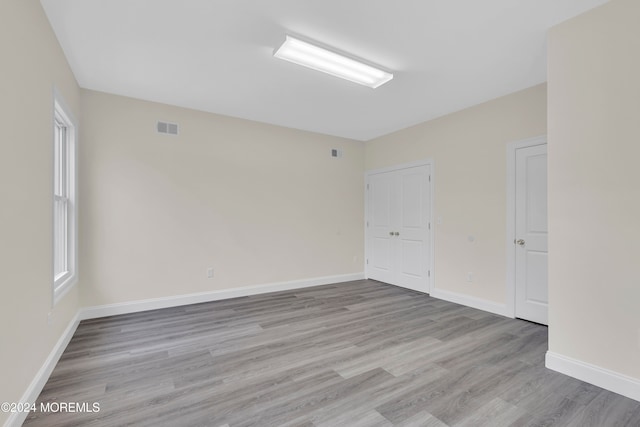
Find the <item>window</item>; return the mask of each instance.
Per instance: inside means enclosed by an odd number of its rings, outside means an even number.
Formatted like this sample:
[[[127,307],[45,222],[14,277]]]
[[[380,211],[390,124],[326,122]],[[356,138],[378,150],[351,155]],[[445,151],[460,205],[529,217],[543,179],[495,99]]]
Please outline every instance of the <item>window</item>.
[[[54,303],[58,301],[68,289],[72,287],[77,277],[76,234],[77,229],[76,222],[76,127],[72,118],[56,95],[54,114],[54,162],[53,227],[53,285]]]

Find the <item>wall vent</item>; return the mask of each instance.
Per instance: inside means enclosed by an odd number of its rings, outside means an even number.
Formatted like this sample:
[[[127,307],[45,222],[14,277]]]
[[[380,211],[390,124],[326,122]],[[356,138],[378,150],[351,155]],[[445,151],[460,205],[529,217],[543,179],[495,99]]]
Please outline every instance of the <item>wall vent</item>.
[[[157,132],[160,133],[168,134],[173,135],[178,135],[178,124],[166,122],[158,121],[157,124]]]
[[[339,158],[342,157],[343,153],[342,150],[338,149],[331,149],[331,156],[335,158]]]

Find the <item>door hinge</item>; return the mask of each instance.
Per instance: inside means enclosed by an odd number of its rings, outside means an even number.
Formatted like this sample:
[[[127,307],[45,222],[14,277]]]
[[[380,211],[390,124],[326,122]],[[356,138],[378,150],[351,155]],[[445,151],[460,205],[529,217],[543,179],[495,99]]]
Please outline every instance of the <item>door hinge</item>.
[[[430,270],[428,270],[428,277],[430,277]]]
[[[369,263],[369,259],[367,259],[366,262],[367,266]]]
[[[431,230],[431,223],[428,224],[428,229]]]
[[[369,227],[369,221],[367,221],[366,224],[367,227]]]
[[[431,182],[431,175],[429,175],[429,182]]]
[[[368,183],[366,187],[367,189],[368,191],[369,189],[369,185]]]

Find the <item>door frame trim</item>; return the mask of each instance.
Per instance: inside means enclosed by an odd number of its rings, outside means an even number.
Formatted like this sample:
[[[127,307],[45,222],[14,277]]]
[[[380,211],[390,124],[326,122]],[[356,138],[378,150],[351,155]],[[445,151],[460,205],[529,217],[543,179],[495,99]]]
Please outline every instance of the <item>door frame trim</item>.
[[[516,153],[518,149],[547,144],[547,135],[541,135],[534,137],[508,143],[506,147],[507,155],[507,168],[506,181],[507,201],[506,206],[507,210],[506,223],[506,307],[506,314],[508,317],[515,318],[515,309],[516,287],[515,277],[516,271],[515,267],[516,255],[514,241],[515,237],[516,193]]]
[[[364,200],[364,211],[365,215],[364,222],[364,265],[364,277],[368,279],[367,270],[367,262],[370,253],[369,242],[367,231],[367,223],[369,219],[369,213],[368,209],[369,203],[369,195],[367,190],[367,186],[371,175],[389,172],[421,166],[430,166],[430,171],[431,181],[428,183],[430,191],[430,208],[429,212],[431,224],[429,243],[430,247],[430,274],[428,277],[428,294],[430,294],[435,287],[435,242],[434,238],[435,234],[434,214],[435,210],[434,208],[435,168],[434,159],[427,159],[400,164],[382,168],[365,171],[364,190],[365,195]]]

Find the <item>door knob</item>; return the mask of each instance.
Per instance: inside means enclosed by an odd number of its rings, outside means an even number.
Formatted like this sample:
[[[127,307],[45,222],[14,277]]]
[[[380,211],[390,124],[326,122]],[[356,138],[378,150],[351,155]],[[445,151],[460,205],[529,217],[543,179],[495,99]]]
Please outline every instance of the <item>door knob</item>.
[[[524,246],[525,244],[525,240],[521,239],[518,239],[515,243],[521,246]]]
[[[399,232],[395,232],[395,236],[399,236],[401,234]]]
[[[394,232],[392,231],[390,231],[389,234],[390,236],[394,236]]]

